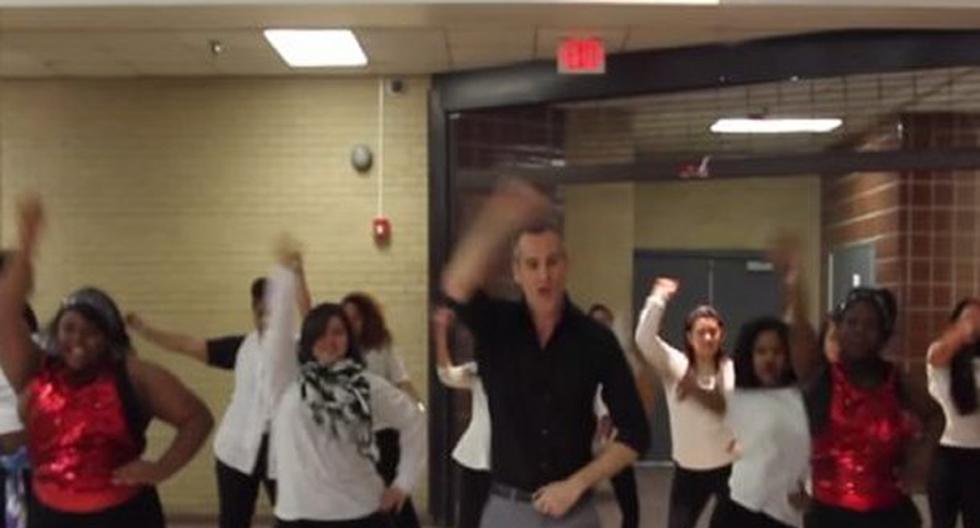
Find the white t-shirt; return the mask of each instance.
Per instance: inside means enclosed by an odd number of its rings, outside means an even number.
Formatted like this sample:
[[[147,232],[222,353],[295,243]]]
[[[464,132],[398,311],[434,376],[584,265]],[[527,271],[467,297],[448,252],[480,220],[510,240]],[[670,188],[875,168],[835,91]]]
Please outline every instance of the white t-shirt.
[[[399,354],[390,347],[383,347],[363,351],[363,358],[365,362],[367,370],[385,379],[391,383],[397,385],[410,380],[404,363]]]
[[[733,500],[749,510],[763,513],[786,524],[802,527],[802,513],[790,504],[788,497],[800,489],[800,485],[806,482],[808,473],[811,441],[805,408],[800,389],[793,387],[776,389],[737,389],[727,399],[726,421],[733,431],[736,441],[737,453],[729,483]]]
[[[691,396],[679,401],[676,388],[688,369],[689,361],[686,355],[661,339],[658,334],[665,306],[665,299],[651,295],[647,300],[640,317],[635,336],[639,349],[660,375],[664,384],[671,431],[673,458],[681,467],[691,470],[703,470],[716,469],[731,464],[733,459],[729,450],[733,436],[723,417],[707,409]],[[734,367],[731,359],[725,358],[720,363],[718,373],[709,380],[699,380],[699,385],[706,390],[713,390],[721,382],[724,393],[734,390]]]
[[[481,471],[489,471],[490,467],[491,439],[490,421],[487,398],[475,362],[469,362],[462,365],[446,368],[437,368],[437,373],[441,382],[447,386],[453,388],[471,391],[471,417],[467,428],[459,439],[452,454],[453,458],[462,465],[470,469]]]
[[[928,391],[940,404],[944,412],[946,420],[945,429],[940,441],[940,445],[963,448],[980,448],[980,410],[964,416],[959,413],[951,395],[951,370],[949,366],[943,367],[937,367],[927,364]],[[974,377],[980,387],[980,359],[974,358],[973,362]]]

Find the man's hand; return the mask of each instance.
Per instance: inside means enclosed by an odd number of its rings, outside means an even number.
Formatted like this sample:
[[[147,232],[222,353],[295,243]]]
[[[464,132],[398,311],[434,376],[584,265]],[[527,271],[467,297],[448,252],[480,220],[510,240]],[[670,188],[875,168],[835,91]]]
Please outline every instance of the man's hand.
[[[556,518],[561,518],[574,507],[586,488],[573,479],[567,479],[546,485],[535,492],[533,504],[536,510],[545,515]]]

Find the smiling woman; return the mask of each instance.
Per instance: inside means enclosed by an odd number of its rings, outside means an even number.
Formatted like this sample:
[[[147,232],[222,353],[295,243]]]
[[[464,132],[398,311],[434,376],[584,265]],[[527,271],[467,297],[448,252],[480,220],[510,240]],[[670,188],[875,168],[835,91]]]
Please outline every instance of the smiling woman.
[[[31,501],[27,510],[31,528],[143,526],[149,528],[165,526],[162,508],[155,487],[186,465],[204,442],[214,422],[203,403],[166,370],[136,358],[116,303],[103,291],[86,287],[66,297],[49,328],[46,351],[37,350],[20,316],[32,271],[32,261],[43,221],[40,201],[35,198],[22,201],[19,220],[20,248],[0,278],[0,362],[12,386],[26,402],[23,415],[29,437],[30,462],[33,468]],[[178,429],[170,447],[155,462],[141,459],[145,446],[145,430],[154,416]]]
[[[279,485],[275,513],[278,527],[329,528],[378,528],[387,526],[391,516],[402,508],[425,462],[425,417],[407,394],[365,368],[349,321],[341,304],[323,303],[313,308],[302,321],[298,355],[293,345],[295,276],[289,268],[280,265],[270,276],[267,302],[270,312],[269,324],[263,344],[264,371],[268,372],[266,389],[273,397],[275,408],[272,430],[273,446],[270,465]],[[374,432],[385,427],[398,430],[402,455],[394,482],[388,487],[374,467],[379,457]]]
[[[730,447],[733,438],[730,428],[724,423],[725,395],[733,390],[735,382],[734,363],[723,353],[724,323],[717,311],[709,306],[700,306],[690,312],[685,321],[685,352],[671,346],[658,335],[665,308],[680,286],[678,282],[667,278],[657,278],[640,316],[636,332],[636,342],[644,358],[664,378],[673,442],[673,458],[677,466],[670,494],[668,528],[693,528],[712,495],[721,501],[727,501],[729,493],[728,481],[733,457]]]

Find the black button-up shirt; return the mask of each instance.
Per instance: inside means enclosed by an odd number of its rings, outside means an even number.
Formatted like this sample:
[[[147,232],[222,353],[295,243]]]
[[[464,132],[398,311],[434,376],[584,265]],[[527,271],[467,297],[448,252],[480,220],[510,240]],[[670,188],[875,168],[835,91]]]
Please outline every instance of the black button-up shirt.
[[[478,368],[488,399],[491,423],[492,452],[491,471],[495,481],[531,492],[546,484],[567,478],[593,460],[591,445],[595,429],[593,402],[598,386],[602,385],[602,397],[618,430],[618,440],[640,453],[647,449],[649,441],[648,425],[631,373],[619,344],[611,331],[587,316],[566,299],[562,316],[546,346],[542,349],[526,303],[494,300],[479,292],[470,302],[453,306],[460,318],[475,334]]]

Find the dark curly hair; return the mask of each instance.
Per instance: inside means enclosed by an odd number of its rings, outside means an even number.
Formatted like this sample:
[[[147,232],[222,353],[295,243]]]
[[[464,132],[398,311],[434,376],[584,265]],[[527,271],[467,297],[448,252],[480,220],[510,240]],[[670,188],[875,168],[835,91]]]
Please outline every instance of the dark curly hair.
[[[356,307],[362,318],[363,323],[361,335],[355,337],[362,349],[369,350],[384,348],[391,345],[392,338],[383,315],[382,309],[375,299],[366,293],[362,292],[353,292],[342,298],[341,307],[349,303]]]

